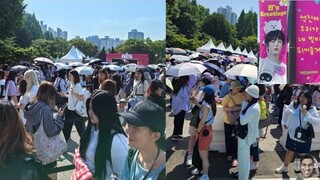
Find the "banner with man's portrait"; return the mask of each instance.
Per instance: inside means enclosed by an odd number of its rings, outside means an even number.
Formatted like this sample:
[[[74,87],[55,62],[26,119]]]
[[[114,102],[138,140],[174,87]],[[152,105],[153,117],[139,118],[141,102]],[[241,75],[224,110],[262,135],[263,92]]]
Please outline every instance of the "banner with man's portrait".
[[[287,5],[288,1],[284,0],[277,0],[271,1],[261,0],[259,1],[260,15],[260,57],[259,61],[258,82],[262,84],[286,84],[287,80],[287,67],[286,63],[287,57]]]

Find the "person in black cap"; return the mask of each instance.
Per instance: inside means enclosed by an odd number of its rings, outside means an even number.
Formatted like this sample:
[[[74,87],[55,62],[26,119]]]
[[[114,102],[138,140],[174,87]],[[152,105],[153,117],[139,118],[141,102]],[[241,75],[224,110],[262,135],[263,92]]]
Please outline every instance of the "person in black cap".
[[[159,105],[164,111],[166,108],[166,103],[162,95],[163,90],[164,92],[164,87],[163,83],[159,80],[152,80],[149,87],[148,91],[148,95],[147,100],[150,100],[155,103]]]
[[[129,160],[130,180],[143,179],[158,179],[160,180],[165,179],[166,155],[165,150],[165,113],[163,109],[156,104],[152,102],[147,100],[139,103],[131,110],[127,113],[123,113],[122,116],[126,122],[125,131],[128,137],[128,142],[130,147],[137,150],[129,152]]]

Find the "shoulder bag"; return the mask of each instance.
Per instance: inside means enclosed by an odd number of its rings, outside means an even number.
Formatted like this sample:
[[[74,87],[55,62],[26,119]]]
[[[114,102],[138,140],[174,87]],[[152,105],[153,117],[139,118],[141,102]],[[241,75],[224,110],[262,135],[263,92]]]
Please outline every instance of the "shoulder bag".
[[[64,104],[68,102],[68,98],[60,95],[58,92],[61,92],[61,88],[60,84],[62,80],[62,78],[60,78],[58,82],[57,90],[55,100],[55,102],[58,107],[62,107]]]
[[[66,151],[68,147],[64,136],[62,130],[58,135],[51,137],[47,137],[47,136],[44,130],[43,123],[44,119],[42,110],[40,113],[40,125],[38,129],[33,135],[33,139],[38,159],[41,160],[43,165],[45,165],[51,163],[55,161]]]
[[[296,139],[306,142],[310,141],[311,139],[315,137],[315,135],[314,131],[313,126],[312,124],[308,122],[307,125],[307,129],[303,129],[301,125],[301,110],[299,110],[299,116],[300,126],[296,128],[294,136]]]
[[[242,139],[245,139],[248,133],[248,124],[242,125],[241,126],[240,120],[240,116],[239,116],[236,123],[235,130],[235,135]]]

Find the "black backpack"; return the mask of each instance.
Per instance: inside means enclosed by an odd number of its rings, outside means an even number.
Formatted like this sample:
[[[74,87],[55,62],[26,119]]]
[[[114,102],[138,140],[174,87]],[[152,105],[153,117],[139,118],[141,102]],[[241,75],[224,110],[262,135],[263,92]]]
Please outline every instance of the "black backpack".
[[[133,161],[133,159],[137,151],[137,149],[134,149],[130,148],[128,152],[128,158],[129,170],[131,170],[131,165]],[[165,180],[166,178],[166,168],[164,168],[160,173],[158,177],[158,180]]]

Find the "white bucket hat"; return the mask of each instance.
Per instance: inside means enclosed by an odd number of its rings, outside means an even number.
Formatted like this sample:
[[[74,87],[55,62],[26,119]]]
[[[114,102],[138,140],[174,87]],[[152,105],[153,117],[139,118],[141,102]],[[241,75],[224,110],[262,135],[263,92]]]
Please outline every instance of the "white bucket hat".
[[[257,98],[258,100],[259,96],[259,88],[255,85],[250,85],[249,87],[245,89],[245,93],[246,92],[251,96],[254,98]]]

